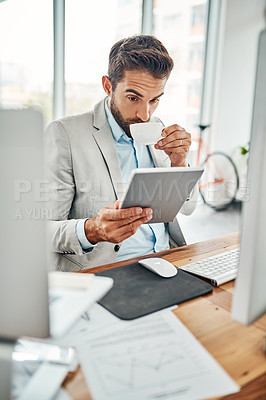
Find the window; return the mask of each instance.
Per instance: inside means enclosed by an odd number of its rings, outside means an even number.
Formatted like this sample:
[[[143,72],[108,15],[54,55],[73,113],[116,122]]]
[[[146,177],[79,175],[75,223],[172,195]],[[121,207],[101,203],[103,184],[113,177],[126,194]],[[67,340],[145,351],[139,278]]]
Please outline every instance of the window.
[[[204,47],[207,4],[207,0],[188,0],[184,1],[158,0],[155,2],[154,15],[154,35],[160,39],[167,49],[174,61],[175,65],[166,87],[165,94],[162,99],[158,114],[163,120],[167,124],[177,123],[184,127],[193,134],[198,134],[197,129],[195,126],[199,121],[201,90],[204,62]]]
[[[46,121],[52,120],[52,91],[53,69],[53,5],[52,0],[10,0],[0,4],[0,107],[12,107],[38,105],[42,108]]]
[[[205,27],[205,4],[199,4],[201,5],[193,6],[191,8],[191,32],[192,34],[199,33],[204,33]]]
[[[65,41],[66,115],[83,112],[93,108],[96,102],[103,98],[104,94],[101,84],[101,76],[107,74],[108,56],[111,46],[119,39],[141,32],[142,0],[100,0],[96,1],[78,0],[65,0],[66,23],[65,28]],[[38,104],[43,110],[47,123],[52,119],[53,73],[53,0],[9,0],[0,4],[0,106],[26,106]],[[175,62],[174,70],[170,78],[158,112],[166,124],[178,122],[193,133],[195,121],[198,123],[202,80],[207,0],[155,0],[154,5],[154,27],[153,34],[160,39],[169,51]]]
[[[87,111],[93,108],[96,102],[100,100],[104,97],[104,92],[101,85],[101,76],[107,74],[108,58],[109,52],[113,44],[121,38],[140,33],[141,29],[142,0],[100,0],[96,1],[78,0],[66,0],[66,108],[66,115]]]
[[[199,71],[200,73],[200,77],[203,70],[204,53],[204,49],[202,43],[198,42],[194,42],[196,43],[190,43],[189,46],[188,65],[188,70],[194,72]]]

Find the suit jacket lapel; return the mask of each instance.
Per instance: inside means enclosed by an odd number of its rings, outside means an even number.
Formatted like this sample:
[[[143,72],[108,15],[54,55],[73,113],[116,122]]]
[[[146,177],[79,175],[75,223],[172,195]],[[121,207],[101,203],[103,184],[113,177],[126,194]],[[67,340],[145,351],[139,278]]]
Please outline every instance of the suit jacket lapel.
[[[94,116],[93,125],[96,129],[93,133],[94,138],[105,160],[106,164],[117,198],[120,199],[124,191],[123,187],[122,176],[118,158],[114,140],[105,112],[104,103],[105,99],[95,105],[94,112]],[[149,148],[154,162],[156,167],[170,167],[171,163],[169,158],[163,151],[155,149],[152,144]]]
[[[107,168],[117,197],[120,198],[123,192],[122,176],[118,158],[114,140],[112,134],[111,130],[106,117],[104,106],[104,100],[103,100],[95,106],[94,111],[94,118],[93,125],[96,129],[93,133],[94,138],[99,148],[106,163]]]

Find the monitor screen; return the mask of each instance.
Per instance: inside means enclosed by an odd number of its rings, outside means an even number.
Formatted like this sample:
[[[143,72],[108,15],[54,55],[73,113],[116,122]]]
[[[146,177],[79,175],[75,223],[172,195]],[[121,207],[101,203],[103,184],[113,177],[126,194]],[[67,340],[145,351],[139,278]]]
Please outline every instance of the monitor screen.
[[[248,185],[247,200],[243,204],[239,270],[234,293],[232,307],[232,316],[233,320],[246,324],[251,323],[266,312],[266,72],[266,29],[260,33],[258,51],[256,80],[255,85],[253,111],[249,160],[248,171]]]
[[[43,117],[39,111],[31,109],[6,110],[0,108],[0,183],[1,187],[0,228],[0,338],[14,339],[22,335],[28,335],[38,337],[44,337],[49,336],[48,291],[47,267],[45,241],[45,203],[43,199],[43,185],[44,181],[43,166]]]

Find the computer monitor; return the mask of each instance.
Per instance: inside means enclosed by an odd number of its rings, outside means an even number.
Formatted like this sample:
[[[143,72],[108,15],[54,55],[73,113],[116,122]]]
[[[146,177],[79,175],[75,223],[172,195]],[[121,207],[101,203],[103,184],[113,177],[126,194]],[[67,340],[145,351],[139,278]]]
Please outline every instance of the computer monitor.
[[[0,196],[1,200],[0,215],[0,399],[11,399],[11,388],[13,340],[22,335],[29,335],[39,337],[45,337],[49,336],[48,287],[47,264],[46,258],[44,218],[39,214],[43,208],[43,204],[40,200],[37,186],[43,178],[43,167],[42,158],[43,148],[42,143],[43,119],[41,113],[32,109],[10,110],[0,109]]]
[[[50,288],[48,298],[48,278],[49,252],[46,246],[46,224],[51,216],[49,184],[49,180],[44,177],[43,152],[43,120],[41,112],[33,109],[10,110],[0,109],[0,186],[1,190],[0,225],[0,339],[12,340],[24,336],[43,338],[50,336],[57,337],[63,335],[71,326],[94,302],[99,300],[111,288],[113,281],[109,278],[82,274],[74,277],[62,272],[55,278],[55,273],[49,276]]]
[[[0,339],[15,339],[23,335],[39,337],[49,337],[48,287],[47,264],[47,252],[45,246],[45,204],[42,200],[42,188],[44,179],[43,164],[43,118],[41,112],[33,109],[0,109],[0,183],[1,187],[0,228]]]
[[[248,190],[247,195],[248,199],[243,204],[239,270],[233,297],[232,310],[232,319],[243,324],[250,324],[266,312],[266,29],[260,33],[258,50],[257,69],[254,97],[253,114],[248,169]]]

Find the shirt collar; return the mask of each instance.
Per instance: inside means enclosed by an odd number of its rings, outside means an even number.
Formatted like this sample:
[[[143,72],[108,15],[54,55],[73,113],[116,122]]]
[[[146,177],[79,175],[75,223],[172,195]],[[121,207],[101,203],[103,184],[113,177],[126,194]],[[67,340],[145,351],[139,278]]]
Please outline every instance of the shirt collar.
[[[105,110],[108,122],[110,127],[115,141],[120,143],[124,141],[129,142],[133,141],[126,135],[124,131],[117,122],[113,116],[107,104],[108,98],[106,98],[105,103]]]

